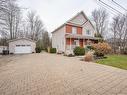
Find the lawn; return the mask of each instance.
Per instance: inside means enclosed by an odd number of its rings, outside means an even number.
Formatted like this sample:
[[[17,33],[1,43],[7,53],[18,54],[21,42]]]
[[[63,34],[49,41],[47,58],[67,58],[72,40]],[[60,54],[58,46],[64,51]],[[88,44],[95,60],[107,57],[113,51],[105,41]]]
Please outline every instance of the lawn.
[[[97,63],[111,66],[123,69],[127,70],[127,55],[108,55],[107,58],[104,59],[100,59],[96,61]]]

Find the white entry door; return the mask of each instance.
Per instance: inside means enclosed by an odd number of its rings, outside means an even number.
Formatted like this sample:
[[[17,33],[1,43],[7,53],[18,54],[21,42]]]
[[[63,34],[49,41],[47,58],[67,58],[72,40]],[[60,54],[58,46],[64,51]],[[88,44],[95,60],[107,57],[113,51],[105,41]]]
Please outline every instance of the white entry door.
[[[73,40],[75,41],[75,45],[78,46],[79,46],[79,40]]]
[[[30,53],[32,53],[31,46],[29,45],[17,45],[15,48],[15,54]]]

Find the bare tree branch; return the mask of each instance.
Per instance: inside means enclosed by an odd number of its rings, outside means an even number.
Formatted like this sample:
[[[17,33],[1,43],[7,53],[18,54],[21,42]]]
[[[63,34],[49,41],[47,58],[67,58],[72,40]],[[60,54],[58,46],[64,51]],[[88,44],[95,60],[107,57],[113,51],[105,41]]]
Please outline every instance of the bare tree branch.
[[[106,31],[107,26],[108,12],[107,14],[106,10],[102,9],[97,9],[99,10],[95,9],[92,13],[93,20],[94,20],[97,34],[101,34],[99,35],[104,36],[105,31]]]

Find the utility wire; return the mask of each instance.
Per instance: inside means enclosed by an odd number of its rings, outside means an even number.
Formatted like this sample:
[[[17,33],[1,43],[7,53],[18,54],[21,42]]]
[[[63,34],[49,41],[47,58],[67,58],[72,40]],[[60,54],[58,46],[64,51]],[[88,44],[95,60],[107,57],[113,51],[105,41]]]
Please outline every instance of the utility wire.
[[[105,5],[99,2],[97,2],[101,5],[100,6],[107,10],[109,10],[110,13],[114,15],[118,14],[118,13]]]
[[[111,1],[114,3],[126,11],[127,11],[127,9],[124,8],[124,7],[113,0]]]
[[[120,14],[125,15],[123,13],[117,10],[104,2],[100,0],[99,1],[99,2],[105,5],[115,11],[119,13]]]

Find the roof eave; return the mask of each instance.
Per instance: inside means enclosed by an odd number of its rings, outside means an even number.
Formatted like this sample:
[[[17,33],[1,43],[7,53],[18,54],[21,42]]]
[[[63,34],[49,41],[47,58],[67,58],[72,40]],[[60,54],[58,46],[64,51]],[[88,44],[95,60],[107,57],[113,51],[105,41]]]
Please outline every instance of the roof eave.
[[[14,39],[6,41],[9,43],[9,42],[13,42],[19,40],[23,40],[21,39],[32,41],[30,42],[35,42],[36,44],[36,41],[26,38],[17,38],[19,39]]]

